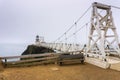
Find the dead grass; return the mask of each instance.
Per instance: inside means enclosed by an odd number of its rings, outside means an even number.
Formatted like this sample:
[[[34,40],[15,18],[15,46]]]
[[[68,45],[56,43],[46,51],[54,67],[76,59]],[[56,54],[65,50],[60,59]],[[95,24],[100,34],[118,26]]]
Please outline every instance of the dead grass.
[[[119,80],[120,78],[120,72],[113,70],[108,69],[106,70],[89,64],[85,63],[86,64],[80,64],[66,65],[60,66],[52,64],[46,65],[33,66],[29,67],[22,67],[6,68],[2,73],[1,71],[0,76],[3,76],[0,79],[1,80]]]

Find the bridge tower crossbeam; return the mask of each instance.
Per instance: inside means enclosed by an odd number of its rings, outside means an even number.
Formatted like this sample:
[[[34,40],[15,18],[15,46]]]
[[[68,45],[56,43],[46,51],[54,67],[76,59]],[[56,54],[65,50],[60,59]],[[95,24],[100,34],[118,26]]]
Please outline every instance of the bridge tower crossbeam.
[[[89,38],[88,46],[87,49],[87,53],[94,53],[100,56],[102,56],[100,57],[104,60],[106,60],[106,57],[107,53],[111,52],[111,49],[114,50],[115,53],[119,55],[120,55],[119,52],[118,40],[118,36],[116,30],[116,29],[112,15],[111,6],[95,2],[92,5],[93,10],[92,8],[91,23],[90,30],[88,38]],[[105,12],[102,15],[101,10]]]

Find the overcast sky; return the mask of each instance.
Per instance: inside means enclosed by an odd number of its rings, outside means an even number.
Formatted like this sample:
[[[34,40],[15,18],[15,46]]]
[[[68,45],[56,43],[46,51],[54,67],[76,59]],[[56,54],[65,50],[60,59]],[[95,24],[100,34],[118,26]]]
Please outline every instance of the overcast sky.
[[[19,44],[17,43],[25,44],[29,44],[34,43],[35,36],[37,35],[44,36],[46,41],[49,42],[53,41],[59,37],[62,34],[79,18],[94,1],[99,2],[106,4],[118,6],[120,6],[120,0],[0,0],[0,44]],[[113,9],[113,15],[116,27],[117,27],[117,31],[120,37],[119,29],[120,30],[119,26],[120,24],[120,10],[116,9]],[[86,22],[90,20],[91,11],[90,10],[87,16],[82,20],[80,24],[84,24],[84,21],[87,21]],[[78,34],[78,41],[80,37],[79,36],[85,35],[85,33],[81,34]],[[78,29],[81,26],[77,26]]]

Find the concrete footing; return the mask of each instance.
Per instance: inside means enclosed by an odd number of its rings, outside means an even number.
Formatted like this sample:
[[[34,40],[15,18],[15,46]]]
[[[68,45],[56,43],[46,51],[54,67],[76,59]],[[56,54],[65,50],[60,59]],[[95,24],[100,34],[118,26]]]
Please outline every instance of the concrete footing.
[[[120,59],[115,57],[110,57],[110,56],[106,58],[108,60],[106,62],[101,60],[102,59],[95,58],[91,58],[89,57],[85,58],[85,62],[89,63],[94,65],[105,69],[109,68],[115,70],[120,71]]]
[[[107,60],[110,65],[110,69],[111,69],[115,70],[120,71],[120,58],[114,57],[107,57]]]
[[[113,64],[111,64],[110,69],[111,69],[115,70],[120,71],[120,61],[119,63]]]
[[[102,68],[106,69],[110,67],[110,64],[107,62],[100,60],[101,59],[91,58],[87,57],[85,60],[85,62],[95,65]]]

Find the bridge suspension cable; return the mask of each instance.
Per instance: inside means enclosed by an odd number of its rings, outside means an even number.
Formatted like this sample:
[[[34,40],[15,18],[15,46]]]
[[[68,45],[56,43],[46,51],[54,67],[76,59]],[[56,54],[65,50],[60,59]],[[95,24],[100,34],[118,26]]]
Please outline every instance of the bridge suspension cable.
[[[74,22],[76,23],[74,23],[69,27],[71,28],[67,28],[69,29],[61,35],[61,36],[57,38],[54,42],[59,41],[61,38],[65,36],[65,42],[67,42],[67,38],[68,39],[74,35],[76,35],[76,33],[80,31],[87,23],[83,26],[77,30],[71,35],[67,37],[67,33],[75,26],[77,25],[77,24],[84,16],[89,10],[92,6],[89,6],[87,10]],[[115,6],[111,5],[110,6],[117,9],[120,9],[120,7]],[[100,14],[102,12],[101,10]],[[88,21],[88,23],[89,23],[89,22]]]
[[[87,41],[87,33],[88,29],[87,31],[88,24],[91,22],[87,23],[86,24],[86,43]]]
[[[111,5],[111,7],[118,9],[120,9],[120,7]]]
[[[92,21],[89,21],[83,25],[78,29],[74,29],[76,30],[74,32],[67,37],[65,32],[65,42],[67,42],[67,40],[74,36],[75,39],[74,40],[76,43],[76,37],[77,39],[76,34],[81,31],[85,26],[86,28],[86,43],[87,41],[87,33],[88,29],[87,31],[88,24]],[[76,22],[75,24],[75,28],[76,28],[77,24]],[[102,13],[104,11],[102,10],[99,12]],[[59,42],[64,42],[63,39]]]
[[[81,16],[76,20],[74,24],[71,25],[70,28],[59,37],[53,42],[55,42],[59,40],[65,35],[65,37],[67,33],[79,22],[83,17],[90,9],[92,6],[90,5],[86,11],[81,15],[83,16]],[[67,38],[66,37],[66,39],[67,39]]]
[[[82,26],[77,30],[69,36],[68,37],[67,39],[71,38],[71,37],[77,33],[85,27],[87,26],[85,25],[87,25],[91,22],[88,22]]]

